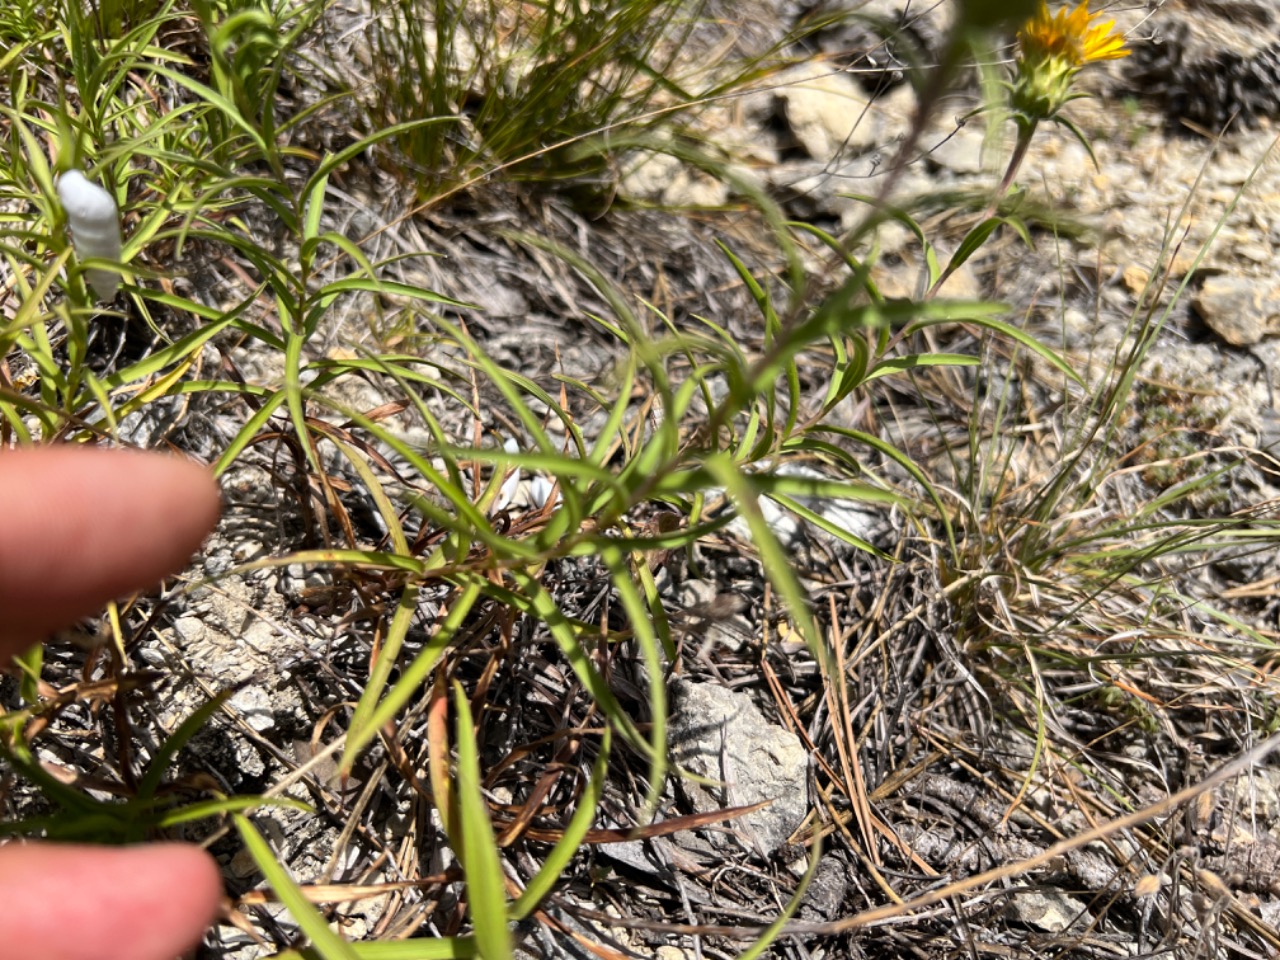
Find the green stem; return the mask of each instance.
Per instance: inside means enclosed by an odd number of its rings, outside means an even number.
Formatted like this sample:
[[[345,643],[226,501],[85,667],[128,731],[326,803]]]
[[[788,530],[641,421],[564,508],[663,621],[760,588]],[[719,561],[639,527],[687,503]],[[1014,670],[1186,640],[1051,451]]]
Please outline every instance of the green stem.
[[[1003,199],[1007,196],[1014,179],[1025,158],[1039,121],[1034,119],[1029,121],[1019,118],[1018,123],[1019,132],[1017,141],[1007,169],[988,206],[981,219],[984,220],[994,215]]]
[[[980,223],[992,217],[997,211],[1002,200],[1007,196],[1015,176],[1026,156],[1031,141],[1037,126],[1037,121],[1028,122],[1020,121],[1018,138],[1007,169],[990,202],[977,222]],[[932,300],[954,272],[954,268],[949,263],[922,298],[924,303]]]

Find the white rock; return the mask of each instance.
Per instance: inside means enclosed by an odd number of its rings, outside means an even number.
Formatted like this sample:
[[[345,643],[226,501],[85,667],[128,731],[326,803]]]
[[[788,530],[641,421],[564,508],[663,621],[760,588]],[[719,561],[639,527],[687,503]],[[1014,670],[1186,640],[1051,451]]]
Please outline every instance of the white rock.
[[[1227,343],[1234,346],[1252,345],[1260,342],[1264,337],[1280,332],[1280,286],[1273,282],[1223,275],[1208,278],[1193,301],[1193,307],[1208,326]]]
[[[984,156],[985,136],[980,124],[969,124],[959,129],[931,152],[930,159],[955,173],[969,175],[982,173],[984,169]]]
[[[828,161],[842,155],[856,154],[875,145],[877,138],[875,111],[867,96],[852,78],[826,64],[814,61],[800,66],[784,75],[776,92],[782,114],[798,144],[814,159]]]
[[[555,481],[542,476],[536,476],[531,479],[529,490],[530,501],[535,508],[542,508],[551,496]],[[561,498],[557,492],[555,500],[558,504]]]
[[[721,207],[728,201],[729,189],[725,183],[700,170],[682,166],[671,179],[661,195],[662,205],[669,207]]]
[[[637,155],[632,164],[625,172],[619,185],[619,191],[623,196],[638,200],[660,201],[681,167],[681,162],[671,155],[652,151],[646,151]]]
[[[679,678],[672,684],[670,730],[673,761],[690,772],[726,784],[722,787],[707,787],[685,780],[678,784],[696,810],[705,812],[770,800],[770,806],[725,823],[726,828],[742,833],[746,849],[756,846],[767,855],[779,848],[802,823],[808,811],[807,752],[795,734],[766,720],[748,695],[713,684],[695,683]]]
[[[1083,902],[1056,891],[1045,890],[1019,892],[1010,899],[1008,912],[1011,917],[1023,923],[1051,933],[1061,933],[1074,926],[1086,926],[1094,922]]]
[[[240,712],[248,725],[257,732],[264,733],[273,729],[276,725],[272,699],[269,693],[260,687],[248,686],[235,693],[228,702],[228,706]]]
[[[175,620],[173,625],[175,633],[185,644],[192,644],[201,640],[205,632],[205,626],[200,618],[192,616],[185,616]]]

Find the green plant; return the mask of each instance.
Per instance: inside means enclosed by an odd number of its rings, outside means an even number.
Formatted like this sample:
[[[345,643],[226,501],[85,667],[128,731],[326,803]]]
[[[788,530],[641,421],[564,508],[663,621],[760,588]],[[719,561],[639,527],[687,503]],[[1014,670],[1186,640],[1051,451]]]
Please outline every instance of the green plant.
[[[398,173],[409,173],[423,198],[432,198],[493,175],[579,192],[606,193],[607,163],[618,139],[661,145],[675,123],[700,103],[737,88],[762,68],[756,64],[700,64],[692,72],[680,57],[702,14],[701,5],[660,0],[521,4],[495,0],[470,5],[446,0],[376,0],[367,34],[373,75],[364,98],[370,130],[427,118],[450,123],[410,127],[391,141],[397,154],[385,163]]]
[[[64,783],[41,766],[26,740],[28,724],[43,726],[75,702],[71,698],[41,702],[25,709],[0,713],[0,756],[9,766],[39,788],[44,799],[57,808],[55,813],[0,823],[0,835],[37,835],[67,842],[138,843],[184,825],[270,804],[308,809],[303,803],[249,796],[182,801],[183,784],[165,784],[165,773],[194,735],[208,723],[231,694],[227,692],[212,699],[184,720],[139,772],[125,767],[121,781],[96,784],[99,792],[106,788],[127,799],[116,802],[94,798],[85,785]],[[123,758],[127,764],[130,756],[126,749]]]
[[[1141,102],[1137,98],[1127,97],[1121,103],[1124,119],[1127,126],[1126,136],[1130,147],[1137,147],[1151,131],[1151,127],[1140,119],[1142,108]]]

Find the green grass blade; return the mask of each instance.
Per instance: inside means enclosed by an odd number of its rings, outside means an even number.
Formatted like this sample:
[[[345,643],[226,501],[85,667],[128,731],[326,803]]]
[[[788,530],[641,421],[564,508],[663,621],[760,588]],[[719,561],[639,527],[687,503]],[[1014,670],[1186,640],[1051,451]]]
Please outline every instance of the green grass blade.
[[[1074,369],[1064,358],[1029,334],[1005,322],[990,316],[975,314],[968,316],[948,319],[935,316],[923,317],[911,323],[906,330],[907,335],[928,327],[961,319],[967,322],[999,333],[1022,344],[1060,371],[1079,386],[1084,387],[1084,381]],[[963,310],[963,304],[956,304]]]
[[[215,817],[224,817],[228,814],[238,813],[262,807],[279,807],[314,814],[315,810],[307,804],[297,800],[249,795],[243,795],[193,803],[175,809],[166,813],[157,820],[156,825],[162,830]]]
[[[604,787],[612,738],[611,731],[606,726],[598,755],[592,769],[591,778],[578,798],[577,807],[561,838],[543,860],[542,865],[510,910],[512,920],[520,920],[529,915],[567,872],[570,863],[580,850],[587,833],[591,828]]]
[[[980,365],[982,361],[977,357],[953,354],[934,353],[930,354],[919,354],[890,358],[877,362],[865,376],[863,383],[885,376],[925,367],[946,366],[962,366],[967,367]]]
[[[363,747],[417,695],[445,650],[457,635],[481,594],[480,581],[470,581],[452,604],[446,616],[424,648],[404,670],[400,678],[385,694],[372,677],[361,697],[350,726],[340,767],[344,771],[349,770]],[[383,653],[388,672],[394,661]]]
[[[666,675],[657,636],[651,618],[651,609],[635,585],[628,564],[628,555],[618,541],[599,544],[601,558],[610,571],[611,579],[625,613],[633,635],[643,655],[648,682],[648,703],[651,711],[650,724],[650,764],[648,789],[644,804],[638,815],[641,823],[648,823],[656,812],[664,788],[668,764],[667,751],[667,714]],[[647,562],[641,557],[640,564]]]
[[[327,921],[309,901],[276,857],[270,846],[249,820],[243,814],[235,814],[234,821],[250,855],[275,893],[313,945],[321,960],[359,960],[359,955],[351,945],[332,931]]]
[[[559,607],[551,595],[532,572],[514,568],[510,573],[522,593],[506,595],[506,601],[513,604],[545,625],[569,662],[575,674],[596,703],[622,733],[629,743],[648,754],[651,746],[638,731],[634,723],[621,707],[612,691],[595,666],[579,637],[578,629]],[[490,588],[490,593],[500,597],[499,588]]]
[[[777,918],[771,923],[750,948],[739,955],[738,960],[757,960],[784,931],[791,918],[797,911],[816,873],[821,860],[821,844],[820,835],[815,835],[807,869],[797,886],[789,902]]]
[[[483,794],[479,755],[471,710],[465,693],[460,685],[455,684],[456,738],[457,755],[455,793],[457,799],[456,828],[462,835],[454,847],[462,863],[467,889],[467,908],[471,917],[478,953],[482,960],[511,960],[513,953],[501,859],[488,814],[488,804]]]
[[[182,721],[156,752],[146,772],[137,785],[137,795],[138,799],[147,800],[154,796],[168,767],[177,754],[196,733],[207,724],[216,712],[233,694],[233,690],[222,690]]]
[[[753,479],[741,473],[725,455],[719,454],[706,460],[706,467],[724,489],[747,524],[767,575],[778,592],[803,639],[815,657],[824,661],[828,656],[828,651],[808,605],[808,597],[791,566],[788,555],[761,511]]]
[[[470,960],[478,955],[474,938],[467,936],[435,939],[422,938],[400,941],[371,942],[351,944],[355,954],[362,960]],[[321,955],[311,947],[300,950],[290,950],[274,955],[274,960],[322,960]]]

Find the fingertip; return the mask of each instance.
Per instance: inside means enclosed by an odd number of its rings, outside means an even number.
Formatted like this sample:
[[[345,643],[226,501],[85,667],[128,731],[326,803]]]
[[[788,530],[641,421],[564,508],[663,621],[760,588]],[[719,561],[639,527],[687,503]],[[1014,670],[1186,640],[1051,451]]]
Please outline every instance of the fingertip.
[[[16,844],[0,849],[0,940],[5,945],[4,960],[169,960],[196,945],[215,917],[221,895],[221,884],[214,860],[198,848],[177,844],[116,848],[63,846],[52,844]]]
[[[119,848],[127,860],[133,860],[151,880],[151,889],[159,898],[173,898],[176,892],[173,887],[181,886],[181,896],[173,913],[175,922],[187,923],[202,932],[213,922],[217,914],[223,893],[222,878],[216,861],[203,849],[188,843],[165,842],[129,848]]]
[[[7,614],[0,628],[0,654],[40,640],[43,636],[99,609],[106,601],[152,585],[164,576],[182,568],[216,522],[220,507],[218,488],[209,468],[171,455],[65,446],[0,452],[0,502],[6,505],[5,523],[0,530],[0,606]]]

